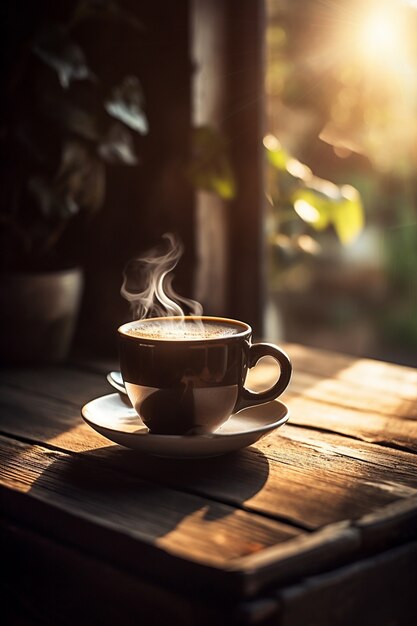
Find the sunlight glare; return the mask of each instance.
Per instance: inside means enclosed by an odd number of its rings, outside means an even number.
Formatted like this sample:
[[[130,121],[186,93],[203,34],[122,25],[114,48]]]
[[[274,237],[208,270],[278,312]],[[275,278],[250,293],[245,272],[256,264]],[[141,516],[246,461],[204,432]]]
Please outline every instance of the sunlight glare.
[[[366,36],[366,44],[371,50],[380,51],[380,49],[391,49],[396,48],[400,41],[398,32],[394,30],[391,21],[388,20],[388,15],[372,15],[364,25],[364,36]]]
[[[306,165],[294,158],[289,158],[287,165],[287,171],[293,176],[302,180],[306,181],[312,177],[312,170]]]
[[[264,138],[263,140],[263,144],[267,149],[272,151],[275,150],[279,150],[281,149],[281,145],[278,139],[278,138],[271,134],[267,134]]]
[[[376,9],[364,16],[359,27],[358,38],[359,50],[362,56],[369,61],[381,65],[389,62],[391,65],[400,63],[405,60],[407,43],[406,30],[401,11],[397,10],[396,12],[392,6]]]
[[[297,199],[294,204],[294,208],[298,215],[305,221],[309,223],[314,223],[320,220],[320,214],[318,210],[308,202],[302,199]]]

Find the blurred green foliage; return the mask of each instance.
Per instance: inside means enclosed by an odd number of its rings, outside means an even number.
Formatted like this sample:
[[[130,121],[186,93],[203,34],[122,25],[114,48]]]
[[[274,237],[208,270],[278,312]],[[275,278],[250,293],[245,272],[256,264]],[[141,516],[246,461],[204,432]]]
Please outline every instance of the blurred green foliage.
[[[103,76],[98,76],[91,70],[83,48],[78,41],[81,23],[104,19],[108,28],[122,22],[124,28],[136,31],[142,28],[134,16],[114,0],[79,0],[63,11],[62,21],[47,20],[33,26],[32,35],[21,43],[7,72],[1,104],[0,135],[0,156],[3,166],[0,171],[2,194],[0,209],[0,270],[5,271],[44,269],[59,269],[79,263],[78,243],[88,218],[103,208],[106,191],[106,180],[111,165],[136,166],[140,160],[136,152],[140,137],[147,134],[148,126],[141,83],[137,77],[129,74],[120,76],[118,84],[106,80],[106,67],[101,67]],[[74,242],[62,245],[71,226],[74,230]]]
[[[344,253],[346,243],[366,259],[355,270],[358,284],[361,278],[361,268],[372,268],[383,283],[378,307],[373,309],[370,324],[378,330],[380,343],[390,342],[411,351],[417,347],[417,150],[417,4],[410,0],[337,0],[331,3],[318,0],[268,0],[267,65],[266,83],[268,130],[278,137],[284,147],[268,151],[268,162],[280,175],[268,177],[268,192],[272,207],[269,234],[272,245],[271,286],[284,281],[283,268],[291,272],[294,265],[301,266],[314,273],[330,271],[329,261],[336,266],[355,256]],[[293,179],[286,170],[291,158],[290,152],[316,172],[337,183],[348,182],[349,186],[317,184],[310,171],[309,182]],[[299,246],[300,233],[312,238],[318,245],[306,246],[317,257],[322,254],[329,264],[315,263]],[[367,294],[354,302],[358,320],[367,314]],[[365,245],[367,232],[378,237],[378,259]],[[338,254],[330,239],[321,237],[332,228],[342,245]],[[344,308],[350,307],[346,296]]]
[[[292,210],[292,216],[294,220],[301,219],[305,225],[305,232],[311,234],[332,226],[341,244],[348,245],[356,239],[364,227],[364,212],[360,194],[352,185],[337,185],[314,175],[309,167],[289,155],[274,136],[270,135],[265,138],[267,161],[269,166],[267,194],[276,215],[276,223],[277,229],[283,229],[280,225],[281,212],[287,208],[285,224],[292,220],[288,209]]]

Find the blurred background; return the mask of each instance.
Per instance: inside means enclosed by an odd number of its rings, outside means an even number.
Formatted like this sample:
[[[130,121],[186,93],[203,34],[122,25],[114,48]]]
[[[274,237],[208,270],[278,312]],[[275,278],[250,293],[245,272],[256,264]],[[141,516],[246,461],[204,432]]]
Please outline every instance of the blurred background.
[[[174,286],[180,294],[200,300],[206,313],[241,318],[253,325],[255,335],[417,365],[417,3],[413,0],[181,0],[169,3],[162,0],[5,0],[1,7],[1,54],[0,149],[1,159],[0,256],[2,277],[81,268],[84,286],[74,345],[76,350],[102,354],[117,352],[115,328],[130,317],[129,305],[119,295],[126,263],[161,245],[163,232],[174,232],[186,250],[176,270]]]
[[[417,3],[412,0],[349,0],[343,1],[267,0],[266,60],[266,128],[267,178],[268,304],[266,319],[267,334],[321,347],[417,365],[417,215],[416,192],[417,144]]]

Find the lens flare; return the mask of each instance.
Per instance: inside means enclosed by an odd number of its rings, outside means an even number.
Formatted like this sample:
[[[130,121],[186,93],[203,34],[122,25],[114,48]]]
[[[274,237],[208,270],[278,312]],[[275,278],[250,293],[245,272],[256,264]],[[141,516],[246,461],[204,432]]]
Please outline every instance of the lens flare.
[[[389,2],[373,8],[372,10],[364,13],[359,21],[357,32],[357,50],[364,60],[370,62],[383,70],[389,66],[401,71],[401,66],[407,62],[408,52],[408,30],[405,18],[405,14],[398,2]]]
[[[398,30],[395,25],[387,15],[376,14],[369,16],[363,25],[363,30],[361,34],[365,50],[372,53],[391,52],[396,49],[401,42]]]

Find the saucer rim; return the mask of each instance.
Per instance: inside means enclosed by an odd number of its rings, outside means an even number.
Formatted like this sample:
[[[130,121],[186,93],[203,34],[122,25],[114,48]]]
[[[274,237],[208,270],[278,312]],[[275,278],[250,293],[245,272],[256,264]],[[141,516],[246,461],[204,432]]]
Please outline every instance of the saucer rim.
[[[256,428],[237,432],[224,433],[217,431],[200,435],[182,435],[162,434],[150,433],[145,424],[142,432],[125,433],[125,431],[97,424],[99,428],[110,432],[115,432],[131,436],[149,437],[155,440],[163,438],[167,440],[174,441],[189,439],[197,440],[206,439],[221,439],[241,436],[247,434],[251,434],[267,432],[278,428],[288,422],[290,415],[290,411],[287,405],[280,400],[275,399],[268,402],[253,406],[231,414],[228,419],[234,415],[241,413],[246,410],[267,404],[276,403],[282,406],[285,410],[284,414],[277,420]],[[104,394],[92,399],[83,405],[80,410],[82,419],[91,427],[96,430],[93,425],[95,422],[91,421],[85,415],[85,411],[87,406],[99,400],[106,398],[114,398],[123,404],[120,394],[116,393]],[[123,408],[136,412],[134,408],[123,405]]]

